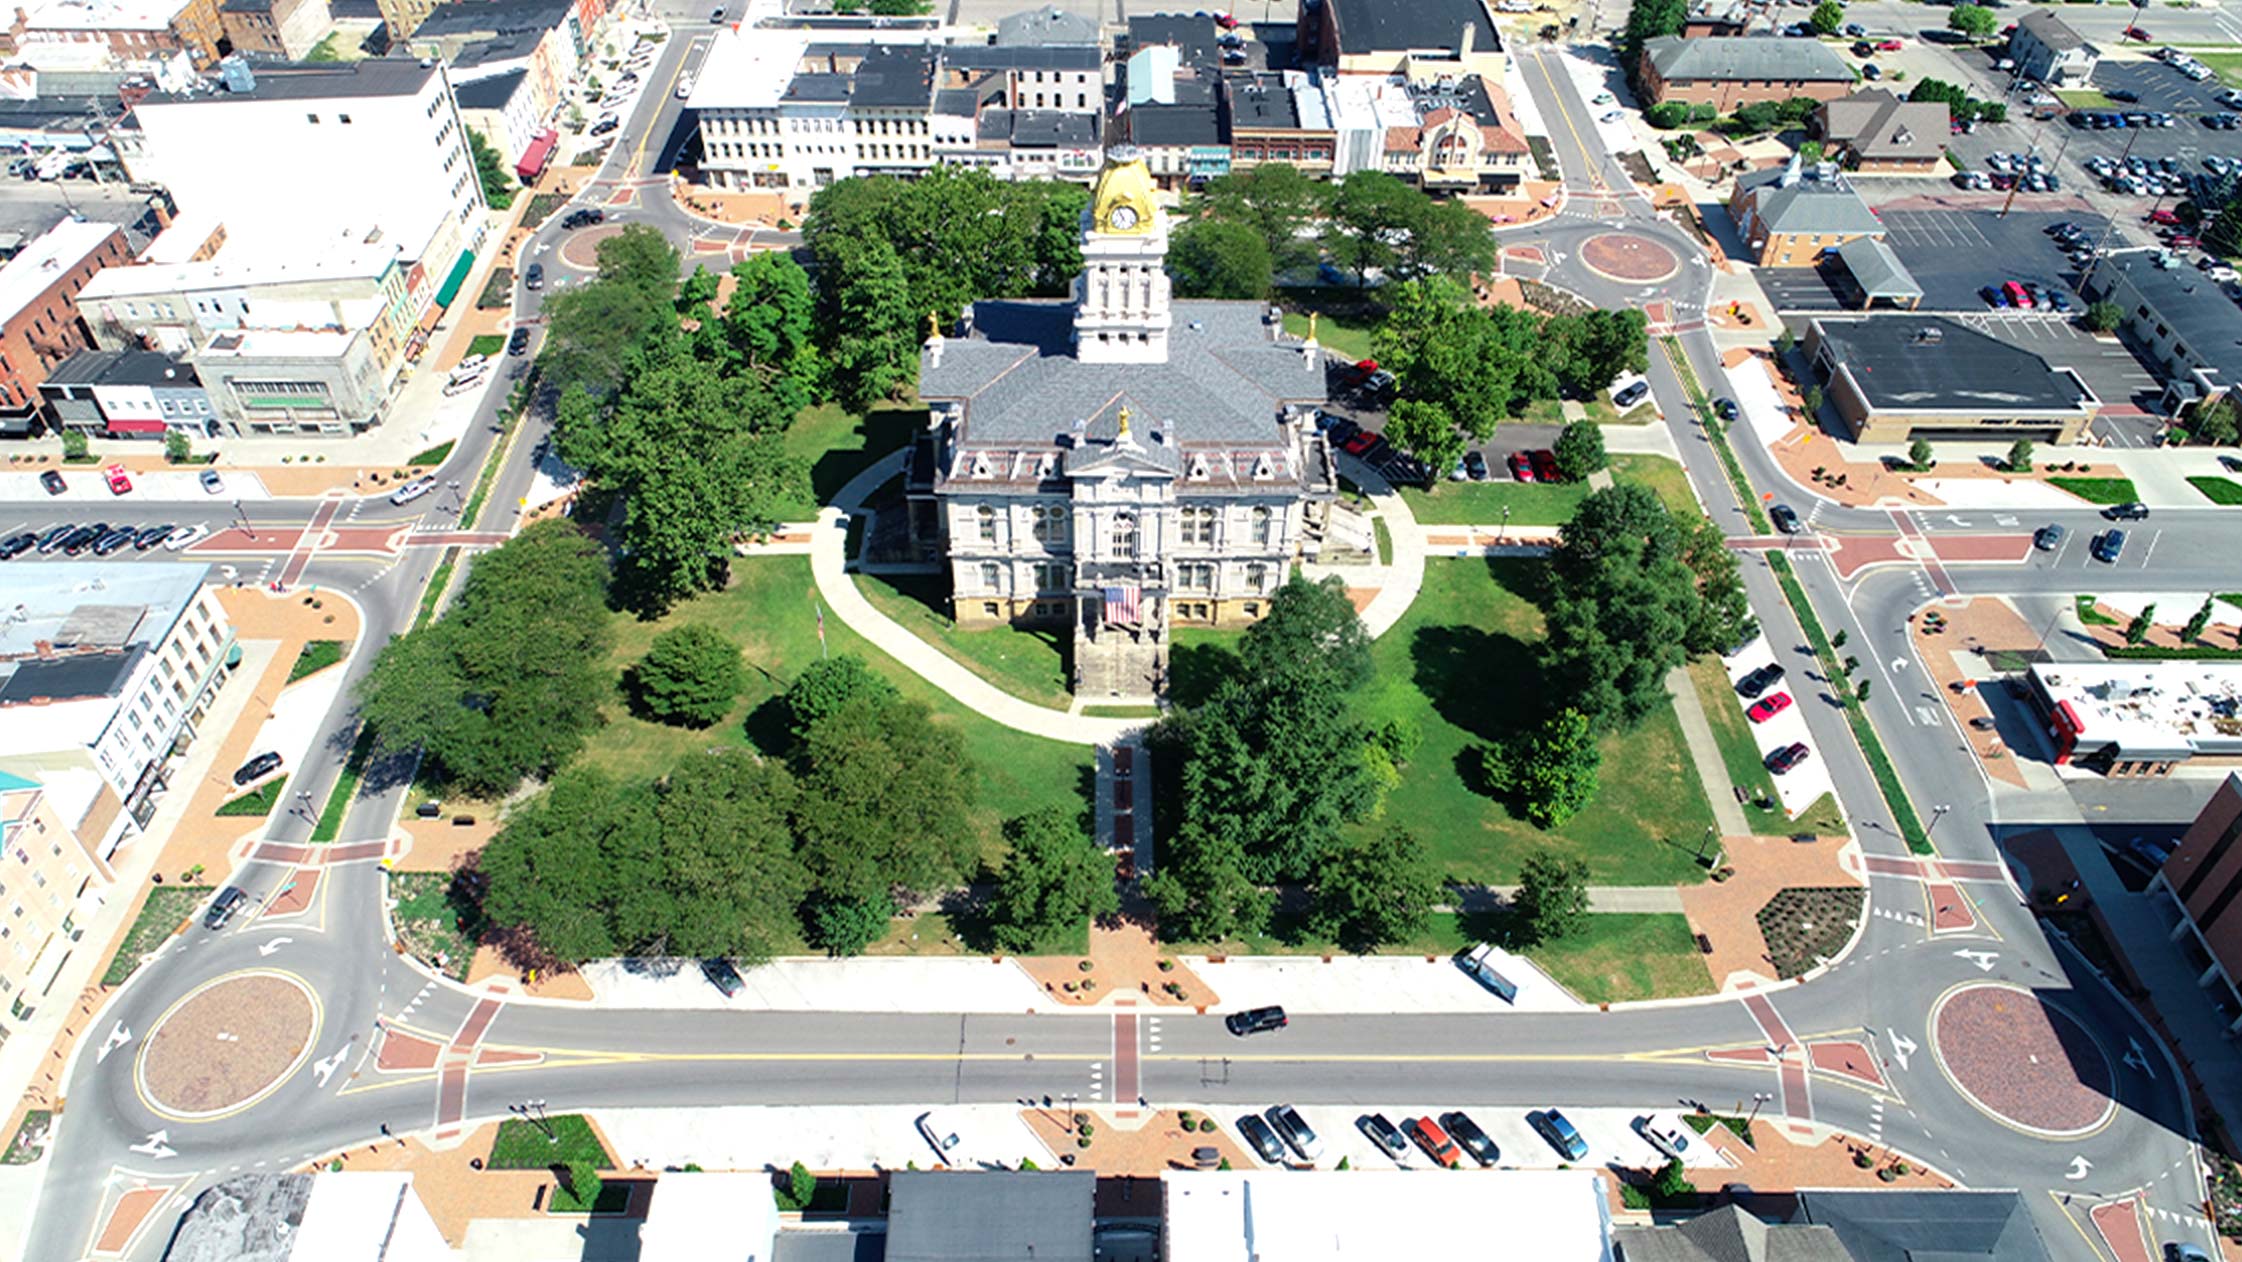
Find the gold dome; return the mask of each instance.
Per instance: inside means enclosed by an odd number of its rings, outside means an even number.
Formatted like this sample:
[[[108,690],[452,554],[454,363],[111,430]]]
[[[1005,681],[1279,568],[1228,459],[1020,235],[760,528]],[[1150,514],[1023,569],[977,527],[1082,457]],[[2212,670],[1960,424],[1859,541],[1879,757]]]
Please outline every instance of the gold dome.
[[[1099,176],[1092,195],[1092,222],[1095,230],[1103,233],[1141,235],[1152,231],[1154,217],[1158,212],[1154,197],[1155,186],[1144,159],[1133,148],[1117,147],[1108,154],[1108,163]]]

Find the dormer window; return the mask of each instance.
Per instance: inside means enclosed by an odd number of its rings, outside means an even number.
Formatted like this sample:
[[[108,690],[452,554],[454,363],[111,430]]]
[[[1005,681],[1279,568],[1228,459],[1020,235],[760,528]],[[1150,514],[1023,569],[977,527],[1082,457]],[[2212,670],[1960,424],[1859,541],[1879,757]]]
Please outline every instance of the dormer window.
[[[971,468],[971,476],[976,479],[986,479],[992,477],[992,466],[986,453],[975,453]]]
[[[1253,478],[1257,481],[1264,481],[1272,479],[1275,475],[1275,464],[1271,455],[1264,453],[1257,458],[1253,467]]]
[[[1208,461],[1204,455],[1198,455],[1193,457],[1188,475],[1192,481],[1205,481],[1209,479],[1210,474]]]

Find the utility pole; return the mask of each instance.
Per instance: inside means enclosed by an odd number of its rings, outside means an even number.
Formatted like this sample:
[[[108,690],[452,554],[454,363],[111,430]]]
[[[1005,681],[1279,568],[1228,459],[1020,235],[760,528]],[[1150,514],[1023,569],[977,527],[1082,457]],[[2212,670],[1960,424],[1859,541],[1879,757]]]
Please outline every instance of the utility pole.
[[[1750,1114],[1747,1118],[1747,1131],[1756,1119],[1757,1113],[1764,1104],[1771,1101],[1773,1095],[1763,1092],[1756,1092],[1753,1097],[1753,1106]]]

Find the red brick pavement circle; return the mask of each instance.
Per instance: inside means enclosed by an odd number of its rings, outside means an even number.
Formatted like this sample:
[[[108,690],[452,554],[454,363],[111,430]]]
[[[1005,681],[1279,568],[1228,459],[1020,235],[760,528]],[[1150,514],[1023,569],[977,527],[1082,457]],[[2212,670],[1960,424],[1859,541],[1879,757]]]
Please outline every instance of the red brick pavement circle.
[[[2112,1066],[2106,1053],[2076,1018],[2020,987],[1996,981],[1962,985],[1940,998],[1930,1021],[1933,1050],[1948,1077],[1981,1111],[2020,1129],[2044,1135],[2073,1136],[2097,1131],[2114,1113]]]
[[[1648,237],[1626,232],[1609,232],[1589,238],[1579,247],[1582,264],[1608,278],[1633,283],[1648,283],[1667,279],[1679,271],[1680,259],[1670,248]]]
[[[602,240],[621,234],[623,225],[609,224],[573,232],[563,243],[559,251],[561,261],[573,268],[586,271],[597,270],[597,246]]]
[[[308,1055],[319,1024],[319,1007],[309,987],[294,976],[274,970],[252,970],[214,979],[174,1004],[158,1021],[145,1040],[136,1070],[137,1085],[145,1103],[163,1115],[185,1121],[222,1115],[255,1103],[284,1082]]]

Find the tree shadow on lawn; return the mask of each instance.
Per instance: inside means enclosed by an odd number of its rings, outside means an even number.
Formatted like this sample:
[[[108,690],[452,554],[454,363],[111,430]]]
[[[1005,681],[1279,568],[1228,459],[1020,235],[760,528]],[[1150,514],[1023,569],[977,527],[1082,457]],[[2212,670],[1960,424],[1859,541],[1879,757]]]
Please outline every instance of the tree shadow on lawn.
[[[1531,687],[1536,668],[1532,647],[1510,634],[1461,625],[1418,626],[1411,638],[1412,681],[1442,719],[1481,741],[1498,741],[1533,724],[1542,708]],[[1467,783],[1475,778],[1476,772],[1466,772]]]
[[[1168,696],[1173,705],[1194,709],[1210,698],[1225,681],[1236,676],[1242,669],[1242,660],[1232,648],[1219,644],[1173,644],[1169,656]]]
[[[818,505],[826,504],[856,475],[891,452],[908,445],[916,427],[925,422],[926,410],[903,407],[882,407],[867,413],[859,422],[854,432],[862,436],[862,448],[833,447],[822,452],[811,465],[809,473],[812,492]]]

